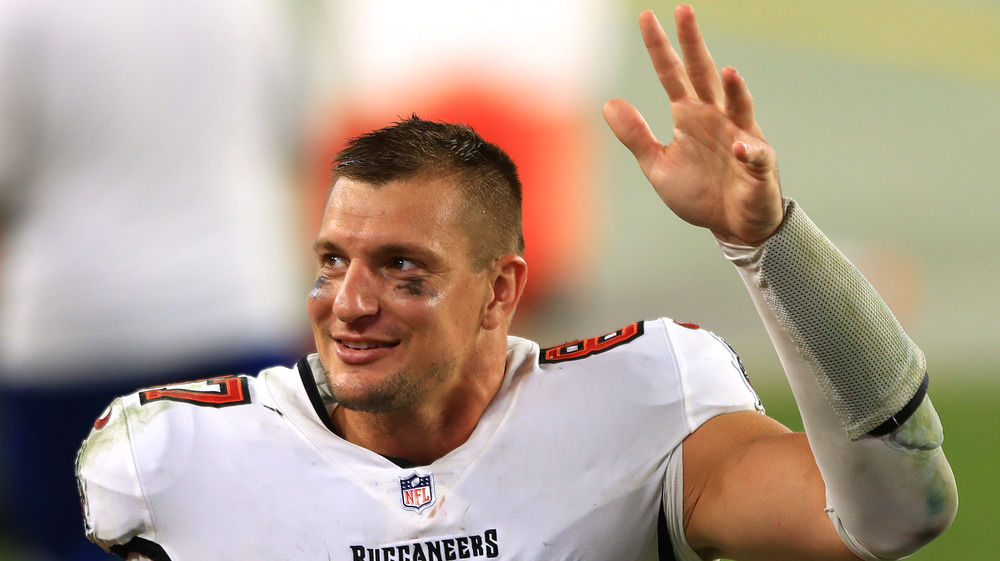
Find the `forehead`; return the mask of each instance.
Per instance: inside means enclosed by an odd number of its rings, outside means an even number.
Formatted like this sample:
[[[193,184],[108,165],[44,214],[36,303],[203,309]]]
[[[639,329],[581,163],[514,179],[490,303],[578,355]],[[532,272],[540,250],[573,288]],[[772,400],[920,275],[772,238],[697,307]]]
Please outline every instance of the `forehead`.
[[[415,244],[438,247],[444,251],[454,251],[456,244],[467,248],[470,242],[460,226],[461,194],[456,185],[442,178],[422,177],[391,181],[378,186],[363,181],[340,177],[331,189],[324,211],[320,231],[317,242],[369,244]]]

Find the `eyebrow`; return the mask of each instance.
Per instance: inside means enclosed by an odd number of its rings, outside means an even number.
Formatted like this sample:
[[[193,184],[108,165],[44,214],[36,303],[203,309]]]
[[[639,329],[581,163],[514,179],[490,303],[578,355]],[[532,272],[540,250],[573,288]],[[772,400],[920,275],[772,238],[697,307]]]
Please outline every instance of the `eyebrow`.
[[[337,253],[341,252],[340,247],[333,243],[328,241],[316,239],[312,245],[312,249],[315,254],[319,254],[325,251]]]
[[[393,243],[377,246],[371,254],[381,257],[392,255],[412,256],[425,261],[436,261],[438,258],[437,254],[432,250],[417,246]],[[325,252],[342,254],[345,251],[337,244],[327,240],[316,240],[313,244],[313,252],[318,255]]]

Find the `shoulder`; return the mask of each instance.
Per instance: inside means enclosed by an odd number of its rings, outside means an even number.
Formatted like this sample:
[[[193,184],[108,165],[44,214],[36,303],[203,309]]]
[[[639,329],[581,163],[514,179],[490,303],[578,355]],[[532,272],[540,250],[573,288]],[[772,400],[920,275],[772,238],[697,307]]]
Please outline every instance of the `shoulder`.
[[[740,368],[739,360],[732,348],[716,335],[694,324],[680,322],[667,318],[659,318],[654,320],[638,321],[613,331],[544,348],[538,349],[538,363],[542,365],[571,363],[585,359],[591,360],[578,363],[583,367],[596,363],[614,362],[645,361],[644,365],[649,366],[648,361],[653,361],[661,368],[696,370],[723,365]]]
[[[611,332],[537,350],[537,368],[544,372],[572,372],[578,377],[612,377],[646,393],[642,399],[650,399],[661,394],[667,401],[681,401],[688,430],[692,430],[710,417],[727,412],[745,410],[763,410],[738,355],[721,337],[694,324],[676,321],[669,318],[635,322]]]
[[[690,431],[696,429],[709,419],[724,413],[743,411],[756,411],[762,413],[764,409],[751,383],[746,368],[735,350],[721,337],[712,332],[697,325],[661,318],[661,323],[678,366],[678,377],[683,389],[685,405],[685,418]]]
[[[127,424],[135,458],[140,467],[159,465],[166,461],[182,461],[188,454],[188,446],[195,442],[220,437],[237,444],[245,434],[244,426],[275,414],[274,388],[279,388],[283,391],[305,393],[297,371],[293,368],[273,367],[254,375],[230,375],[146,388],[120,399],[123,409],[122,418]]]
[[[216,445],[206,445],[208,441],[219,442],[223,436],[229,446],[239,446],[239,435],[245,434],[248,423],[261,426],[256,420],[275,413],[267,409],[272,401],[269,388],[276,380],[289,386],[299,376],[293,369],[274,367],[255,376],[235,375],[147,388],[117,399],[101,414],[78,452],[76,470],[88,537],[106,549],[140,535],[155,541],[154,510],[148,500],[150,489],[169,486],[172,475],[179,473],[178,466],[188,466],[202,463],[196,456]]]

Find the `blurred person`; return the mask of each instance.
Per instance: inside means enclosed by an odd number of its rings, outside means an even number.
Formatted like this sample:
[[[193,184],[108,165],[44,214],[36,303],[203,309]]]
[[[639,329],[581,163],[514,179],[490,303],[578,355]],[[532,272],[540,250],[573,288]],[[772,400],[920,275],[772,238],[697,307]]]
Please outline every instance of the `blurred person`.
[[[745,282],[787,372],[806,430],[795,434],[766,416],[737,355],[722,339],[697,326],[663,318],[635,322],[617,331],[544,349],[507,332],[527,280],[518,174],[509,156],[466,126],[409,118],[354,139],[339,154],[315,248],[319,274],[307,304],[318,351],[292,367],[146,389],[112,402],[81,449],[78,470],[89,536],[100,546],[130,560],[275,559],[329,560],[526,559],[899,559],[919,549],[950,525],[958,505],[954,479],[941,448],[942,426],[927,396],[926,360],[873,289],[792,200],[782,197],[775,153],[763,137],[746,84],[733,68],[716,69],[688,5],[674,12],[682,60],[651,13],[640,16],[642,35],[674,116],[673,140],[661,144],[636,109],[620,99],[605,104],[604,116],[666,205],[682,220],[710,230]]]
[[[293,362],[309,345],[296,295],[307,285],[305,253],[299,254],[298,198],[293,181],[302,124],[304,69],[298,3],[224,1],[62,2],[14,1],[0,3],[0,325],[0,450],[4,531],[35,559],[75,559],[102,554],[81,536],[82,519],[73,472],[75,452],[109,399],[147,385],[189,376],[208,377]]]

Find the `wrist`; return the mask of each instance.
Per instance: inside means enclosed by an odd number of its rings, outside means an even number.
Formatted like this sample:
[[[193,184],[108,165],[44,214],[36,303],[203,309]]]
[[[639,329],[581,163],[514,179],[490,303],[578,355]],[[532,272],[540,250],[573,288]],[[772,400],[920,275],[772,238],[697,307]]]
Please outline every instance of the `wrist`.
[[[776,225],[764,227],[758,230],[759,235],[748,238],[738,236],[732,233],[727,234],[713,230],[711,231],[717,242],[722,246],[727,246],[739,248],[751,248],[760,247],[780,231],[785,223],[788,213],[789,206],[795,201],[789,198],[782,198],[782,213],[781,218]]]

